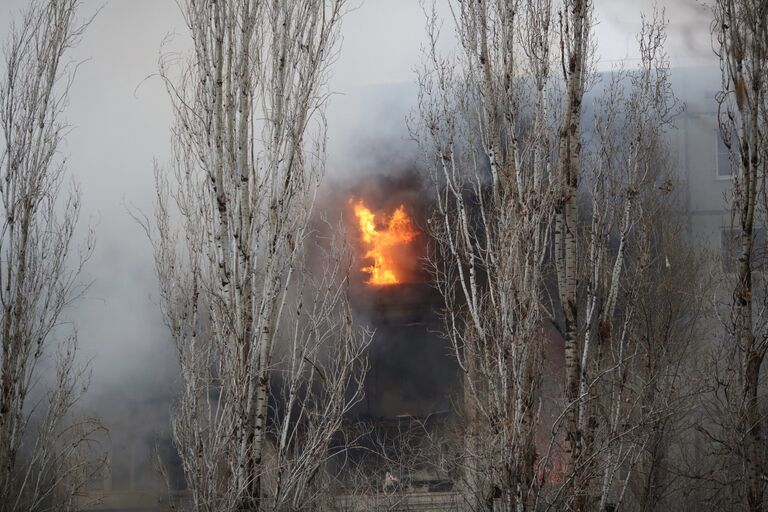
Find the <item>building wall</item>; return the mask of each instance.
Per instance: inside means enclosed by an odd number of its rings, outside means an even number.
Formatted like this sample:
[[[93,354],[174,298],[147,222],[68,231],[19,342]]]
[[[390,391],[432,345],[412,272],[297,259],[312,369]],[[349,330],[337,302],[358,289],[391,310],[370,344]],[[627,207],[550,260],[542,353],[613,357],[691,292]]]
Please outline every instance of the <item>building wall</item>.
[[[716,67],[703,68],[682,68],[671,71],[674,91],[686,108],[677,120],[677,129],[671,134],[674,163],[685,190],[685,211],[688,221],[689,233],[694,241],[703,249],[711,251],[713,256],[722,257],[723,237],[731,227],[731,217],[728,207],[728,196],[732,187],[732,179],[729,174],[727,154],[719,133],[716,97],[717,92],[720,88],[720,70]]]

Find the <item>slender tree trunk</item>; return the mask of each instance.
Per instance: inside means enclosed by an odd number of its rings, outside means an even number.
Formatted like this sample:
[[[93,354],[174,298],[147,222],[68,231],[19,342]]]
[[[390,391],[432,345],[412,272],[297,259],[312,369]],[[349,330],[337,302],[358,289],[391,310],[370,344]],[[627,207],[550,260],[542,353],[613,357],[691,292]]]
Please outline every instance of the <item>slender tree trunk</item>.
[[[577,495],[584,491],[582,483],[575,473],[576,465],[581,457],[583,449],[583,434],[578,426],[583,397],[579,396],[582,369],[578,339],[579,323],[578,298],[578,215],[577,196],[580,170],[581,136],[580,131],[584,76],[587,50],[587,33],[589,29],[589,0],[575,0],[565,3],[565,19],[561,27],[561,47],[566,87],[565,111],[559,133],[558,161],[561,196],[556,219],[556,261],[560,299],[564,322],[565,397],[568,410],[566,416],[566,475],[575,475],[572,488]],[[575,505],[576,510],[582,510],[583,503],[579,497]]]

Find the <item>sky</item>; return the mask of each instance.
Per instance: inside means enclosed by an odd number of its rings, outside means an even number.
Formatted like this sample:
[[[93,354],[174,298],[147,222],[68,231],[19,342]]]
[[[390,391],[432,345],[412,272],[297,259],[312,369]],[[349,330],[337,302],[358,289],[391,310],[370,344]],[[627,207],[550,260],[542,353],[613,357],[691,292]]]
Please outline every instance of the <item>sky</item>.
[[[80,45],[70,56],[81,64],[72,92],[67,117],[73,128],[61,150],[68,159],[70,174],[81,185],[84,207],[80,225],[96,228],[96,249],[82,279],[93,283],[84,298],[67,314],[77,325],[84,360],[89,360],[94,371],[90,395],[93,401],[110,400],[116,390],[139,397],[148,390],[168,385],[174,355],[157,307],[157,296],[150,244],[128,212],[129,206],[150,213],[153,190],[153,161],[163,162],[168,156],[170,109],[165,90],[155,73],[161,44],[166,36],[186,32],[175,0],[82,0],[81,16],[95,16]],[[414,71],[424,39],[425,20],[419,0],[354,0],[355,8],[344,18],[342,47],[329,86],[334,93],[328,111],[330,145],[328,172],[330,176],[367,170],[376,160],[368,157],[372,144],[398,153],[406,138],[405,119],[415,100]],[[695,0],[659,0],[670,19],[668,49],[674,66],[711,64],[712,60],[707,9]],[[619,59],[632,59],[641,11],[650,12],[653,4],[649,1],[596,0],[599,68],[607,69]],[[2,0],[0,7],[0,40],[6,40],[10,20],[28,0]],[[437,0],[438,12],[448,15],[447,2]],[[448,42],[443,51],[453,51]]]

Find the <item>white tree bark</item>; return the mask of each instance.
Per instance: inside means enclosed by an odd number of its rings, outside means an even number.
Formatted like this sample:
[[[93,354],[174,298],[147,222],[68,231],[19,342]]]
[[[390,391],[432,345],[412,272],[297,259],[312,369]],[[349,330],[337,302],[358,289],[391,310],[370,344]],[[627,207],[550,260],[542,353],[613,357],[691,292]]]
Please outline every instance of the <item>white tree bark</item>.
[[[565,398],[568,409],[566,413],[566,473],[576,476],[576,467],[583,451],[583,433],[579,427],[582,403],[579,392],[583,369],[580,362],[578,337],[580,320],[578,302],[579,274],[579,237],[577,196],[581,171],[581,124],[582,106],[587,70],[591,24],[591,2],[587,0],[565,0],[560,13],[560,55],[565,86],[565,96],[558,143],[557,180],[560,191],[560,203],[557,209],[555,232],[555,259],[561,311],[564,322]],[[579,477],[573,480],[573,494],[577,497],[573,508],[578,511],[584,509],[583,495],[588,484]]]

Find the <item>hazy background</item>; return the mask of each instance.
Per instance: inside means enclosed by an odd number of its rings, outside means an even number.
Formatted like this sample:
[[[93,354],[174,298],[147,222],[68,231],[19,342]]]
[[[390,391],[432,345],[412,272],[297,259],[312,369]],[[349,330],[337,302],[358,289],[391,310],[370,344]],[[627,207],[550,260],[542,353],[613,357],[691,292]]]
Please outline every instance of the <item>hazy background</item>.
[[[150,213],[153,190],[153,158],[161,162],[167,158],[170,110],[163,86],[154,74],[162,41],[168,34],[178,34],[177,43],[183,46],[186,30],[174,0],[83,0],[81,14],[85,19],[99,11],[79,47],[69,56],[82,63],[72,91],[67,117],[74,128],[61,150],[68,158],[71,175],[80,183],[83,195],[83,226],[91,223],[96,229],[98,246],[83,278],[94,282],[87,295],[68,315],[77,325],[84,359],[91,360],[94,374],[89,396],[94,407],[117,402],[124,404],[123,414],[134,415],[148,398],[167,404],[173,373],[173,353],[156,305],[156,290],[150,247],[141,230],[126,212],[126,203]],[[415,100],[414,70],[424,38],[424,17],[419,0],[355,0],[357,7],[344,19],[343,44],[330,86],[334,92],[328,114],[330,133],[329,177],[340,182],[355,174],[403,169],[413,157],[403,121]],[[709,33],[709,12],[696,0],[660,0],[670,18],[668,50],[676,67],[713,63]],[[635,58],[635,35],[639,28],[641,9],[650,12],[653,2],[626,0],[596,0],[599,67],[606,70],[618,60]],[[0,0],[0,39],[5,40],[11,20],[28,0]],[[448,15],[447,2],[438,0],[438,9]],[[448,37],[443,51],[453,51]]]

